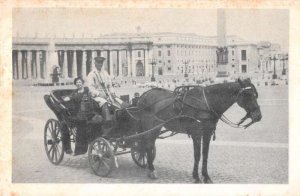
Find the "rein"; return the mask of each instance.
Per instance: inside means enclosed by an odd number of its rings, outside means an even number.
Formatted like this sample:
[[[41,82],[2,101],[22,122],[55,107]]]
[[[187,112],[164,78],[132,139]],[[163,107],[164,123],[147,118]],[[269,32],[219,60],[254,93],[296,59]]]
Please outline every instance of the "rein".
[[[172,121],[173,120],[181,118],[188,118],[193,120],[199,123],[202,121],[191,116],[185,115],[182,114],[182,111],[176,116],[166,120],[163,120],[157,117],[156,113],[160,112],[163,109],[175,103],[170,103],[165,107],[158,111],[154,114],[151,116],[154,116],[157,120],[161,122],[161,123],[152,128],[151,129],[133,136],[132,137],[125,138],[127,139],[131,139],[139,136],[143,136],[148,134],[157,129],[163,126],[167,123]],[[208,102],[206,97],[205,88],[204,89],[203,87],[202,92],[208,111],[206,112],[211,112],[213,113],[220,119],[225,123],[234,128],[244,128],[247,126],[243,125],[240,125],[229,120],[224,114],[220,115],[211,107],[210,106]],[[132,112],[139,112],[144,110],[147,108],[167,99],[173,98],[173,96],[172,96],[161,99],[160,99],[153,103],[147,106],[142,108],[135,111],[130,111],[131,108],[135,108],[136,107],[124,108],[127,113],[128,113],[130,117],[137,121],[141,120],[137,118],[132,115]],[[251,89],[251,87],[247,87],[245,88],[241,88],[236,97],[234,102],[236,102],[241,93],[245,90],[250,89]],[[197,109],[199,108],[197,108],[184,102],[185,99],[187,95],[187,91],[186,91],[183,96],[182,105],[186,104]],[[202,101],[198,98],[193,96],[190,96],[194,99],[200,102]],[[215,141],[215,133],[212,134],[214,134],[214,138],[213,138]]]
[[[228,119],[224,114],[220,115],[215,112],[214,109],[209,106],[205,93],[205,87],[202,91],[205,101],[206,104],[209,110],[211,111],[220,119],[225,123],[230,126],[234,128],[244,128],[247,126],[243,125],[239,125],[238,123],[235,123]],[[245,90],[251,89],[251,87],[247,87],[245,88],[241,88],[241,89],[238,93],[236,97],[234,102],[236,102],[241,93]]]

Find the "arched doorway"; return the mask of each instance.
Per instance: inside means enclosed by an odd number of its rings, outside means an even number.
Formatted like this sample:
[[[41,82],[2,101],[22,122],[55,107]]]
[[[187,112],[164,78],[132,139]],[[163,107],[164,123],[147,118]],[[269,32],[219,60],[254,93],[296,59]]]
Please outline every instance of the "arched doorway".
[[[136,76],[144,76],[144,68],[143,64],[141,60],[138,60],[137,64],[136,65]]]

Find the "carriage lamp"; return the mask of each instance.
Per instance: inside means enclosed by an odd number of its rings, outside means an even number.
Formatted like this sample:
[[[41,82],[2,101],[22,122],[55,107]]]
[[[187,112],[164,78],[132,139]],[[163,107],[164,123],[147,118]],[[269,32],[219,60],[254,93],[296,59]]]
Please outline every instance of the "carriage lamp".
[[[276,60],[279,60],[275,57],[277,56],[273,56],[273,57],[274,58],[270,57],[271,62],[273,59],[274,63],[274,71],[272,77],[272,79],[277,79],[276,68]]]
[[[286,75],[286,72],[285,63],[288,59],[288,54],[283,54],[283,58],[281,59],[283,62],[283,64],[282,75]]]

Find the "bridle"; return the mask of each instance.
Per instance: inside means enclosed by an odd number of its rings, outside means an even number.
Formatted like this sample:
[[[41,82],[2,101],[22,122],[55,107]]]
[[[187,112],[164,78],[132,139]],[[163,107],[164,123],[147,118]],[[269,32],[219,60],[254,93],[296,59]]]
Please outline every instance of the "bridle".
[[[224,114],[221,115],[216,112],[209,104],[207,100],[205,92],[205,88],[203,88],[202,91],[203,96],[207,107],[209,111],[211,111],[213,113],[221,120],[225,123],[234,128],[246,128],[246,125],[241,125],[237,123],[232,122],[231,120],[227,118]],[[253,88],[251,87],[243,87],[239,90],[238,94],[237,94],[234,102],[238,102],[237,101],[239,97],[245,90],[249,90]]]

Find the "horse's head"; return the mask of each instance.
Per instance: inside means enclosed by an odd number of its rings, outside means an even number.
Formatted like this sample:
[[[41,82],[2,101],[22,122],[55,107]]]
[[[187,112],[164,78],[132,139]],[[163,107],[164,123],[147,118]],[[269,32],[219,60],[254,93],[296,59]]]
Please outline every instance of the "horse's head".
[[[258,95],[257,91],[255,87],[251,82],[250,79],[242,80],[238,79],[238,83],[240,84],[241,88],[237,96],[237,104],[241,107],[245,109],[246,113],[245,117],[241,119],[238,125],[242,124],[246,119],[251,118],[251,122],[244,126],[246,128],[253,124],[254,123],[260,121],[262,117],[260,107],[257,102]]]

